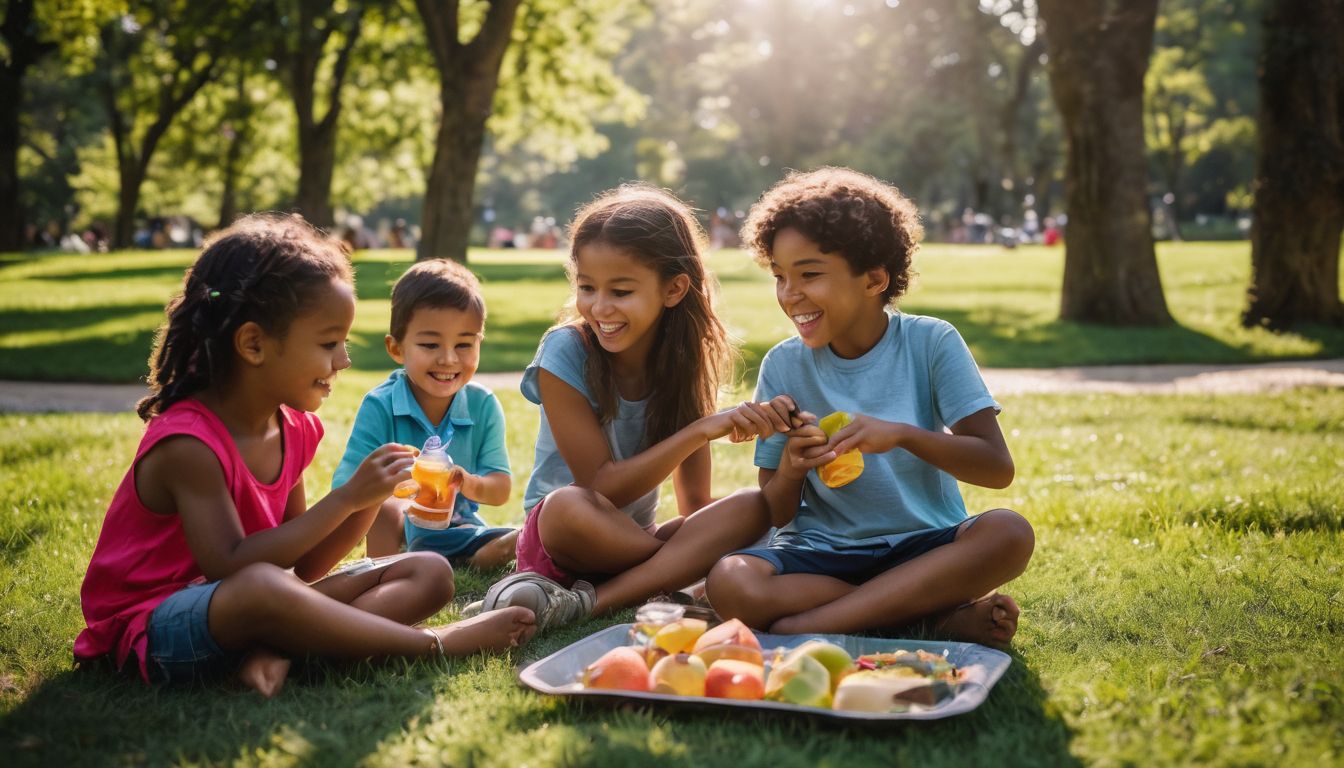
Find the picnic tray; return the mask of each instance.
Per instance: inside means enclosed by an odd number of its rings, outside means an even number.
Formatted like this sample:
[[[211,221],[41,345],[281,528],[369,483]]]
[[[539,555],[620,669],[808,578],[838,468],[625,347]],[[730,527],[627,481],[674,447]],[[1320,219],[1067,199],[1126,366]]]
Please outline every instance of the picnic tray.
[[[763,700],[750,701],[682,696],[659,693],[584,689],[578,681],[584,669],[610,649],[629,644],[631,624],[620,624],[603,629],[575,642],[524,668],[519,675],[521,684],[540,693],[552,695],[639,701],[672,705],[802,713],[824,718],[858,721],[923,720],[939,719],[969,712],[985,701],[994,685],[1005,673],[1012,661],[1006,653],[976,644],[936,640],[893,639],[827,634],[781,635],[755,633],[768,660],[775,648],[791,648],[813,639],[821,639],[842,647],[854,657],[870,653],[920,649],[935,653],[946,653],[947,660],[966,673],[953,698],[931,708],[914,707],[910,711],[891,713],[874,713],[834,710]]]

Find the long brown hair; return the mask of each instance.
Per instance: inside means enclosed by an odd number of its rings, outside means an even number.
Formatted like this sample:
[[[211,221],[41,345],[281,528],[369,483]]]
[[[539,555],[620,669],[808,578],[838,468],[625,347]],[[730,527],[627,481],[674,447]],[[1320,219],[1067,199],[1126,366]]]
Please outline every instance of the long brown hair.
[[[149,363],[150,393],[137,403],[137,413],[146,421],[178,401],[227,378],[234,369],[233,334],[244,322],[256,322],[269,334],[282,337],[292,322],[333,278],[354,283],[345,244],[320,232],[296,214],[255,214],[244,217],[211,237],[194,265],[185,274],[182,292],[172,298],[165,310],[166,320],[159,328]]]
[[[649,361],[648,379],[651,384],[645,416],[645,446],[656,444],[695,420],[716,411],[718,390],[732,373],[736,351],[713,309],[715,286],[703,263],[706,239],[690,208],[669,192],[644,184],[627,184],[604,193],[579,210],[570,228],[571,251],[570,266],[574,269],[581,247],[601,243],[628,253],[655,272],[663,284],[679,275],[686,275],[691,287],[677,305],[666,308],[659,319]],[[588,352],[585,379],[598,405],[598,418],[605,425],[617,415],[618,403],[610,356],[598,343],[595,331],[572,310],[566,325],[580,330]]]

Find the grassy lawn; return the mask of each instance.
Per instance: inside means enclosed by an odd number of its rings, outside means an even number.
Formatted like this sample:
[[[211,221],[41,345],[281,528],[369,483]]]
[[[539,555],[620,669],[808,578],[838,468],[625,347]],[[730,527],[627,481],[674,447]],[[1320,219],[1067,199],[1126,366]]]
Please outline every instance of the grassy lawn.
[[[1166,328],[1118,329],[1057,321],[1063,250],[1033,247],[1009,251],[994,247],[928,245],[916,263],[920,276],[902,305],[907,311],[935,315],[955,323],[984,367],[1051,367],[1067,365],[1176,362],[1228,363],[1295,358],[1344,356],[1344,329],[1307,328],[1285,335],[1242,329],[1237,322],[1249,273],[1248,243],[1168,243],[1158,246],[1165,294],[1177,323]],[[164,305],[178,286],[194,251],[0,257],[0,378],[39,380],[132,381],[141,376]],[[530,361],[537,341],[568,296],[561,251],[473,251],[470,264],[483,279],[490,314],[482,371],[519,370]],[[738,250],[715,253],[711,263],[722,284],[721,314],[732,331],[742,339],[749,373],[767,349],[792,330],[774,302],[769,276]],[[351,342],[355,369],[385,371],[388,364],[381,340],[386,331],[390,286],[412,260],[410,251],[375,251],[356,254],[360,302]]]
[[[1037,553],[1027,573],[1006,588],[1025,609],[1011,669],[979,710],[951,720],[874,728],[811,720],[618,707],[545,698],[517,687],[516,670],[611,622],[593,620],[540,638],[511,654],[436,663],[302,664],[281,696],[269,702],[238,688],[156,689],[101,671],[72,671],[69,653],[82,623],[77,592],[106,507],[143,429],[133,414],[0,415],[0,746],[9,765],[598,765],[739,766],[996,765],[1338,765],[1344,758],[1344,618],[1344,390],[1305,390],[1265,396],[1007,396],[1001,421],[1018,465],[1017,481],[1005,491],[964,488],[971,509],[1008,506],[1023,512],[1037,529]],[[920,278],[904,308],[953,320],[984,366],[1020,367],[1133,362],[1228,362],[1344,355],[1344,330],[1310,329],[1284,336],[1240,329],[1236,322],[1249,269],[1246,244],[1167,244],[1159,252],[1166,294],[1179,325],[1164,329],[1109,329],[1056,322],[1062,250],[928,247],[919,261]],[[193,253],[0,257],[0,378],[129,382],[142,374],[154,330]],[[483,371],[523,368],[567,294],[561,253],[473,252],[490,308]],[[361,300],[352,337],[354,362],[321,412],[328,434],[306,479],[311,500],[324,493],[359,399],[389,368],[381,344],[390,285],[410,261],[410,252],[367,252],[357,256]],[[738,252],[716,254],[725,321],[744,341],[749,373],[766,349],[789,332],[765,275]],[[484,511],[492,524],[520,524],[522,487],[530,469],[538,414],[515,391],[502,391],[516,482],[509,504]],[[748,446],[715,445],[714,491],[721,494],[755,482]],[[499,574],[460,571],[457,596],[439,620],[449,621]],[[664,515],[675,505],[664,487]]]
[[[543,637],[507,657],[475,657],[446,664],[306,665],[273,702],[238,689],[157,690],[98,671],[71,671],[70,648],[81,622],[77,591],[105,506],[139,437],[140,423],[131,415],[0,415],[0,735],[7,764],[484,765],[852,766],[861,765],[1146,765],[1178,763],[1336,765],[1344,754],[1344,516],[1338,479],[1344,471],[1344,392],[1304,390],[1274,397],[1025,396],[1006,398],[1002,421],[1019,467],[1018,480],[1006,491],[965,490],[972,508],[1006,505],[1023,511],[1037,528],[1037,554],[1028,572],[1007,588],[1025,607],[1011,669],[978,711],[948,721],[880,728],[847,728],[829,722],[621,708],[544,698],[516,686],[515,669],[605,625],[596,620]],[[323,492],[359,397],[381,374],[356,372],[344,378],[322,412],[329,434],[307,479],[311,497]],[[510,454],[520,479],[529,471],[537,414],[514,392],[500,392],[510,422]],[[716,445],[715,492],[750,483],[748,447]],[[443,619],[482,593],[495,574],[459,573],[459,595]],[[521,482],[508,506],[486,511],[493,523],[519,523]]]

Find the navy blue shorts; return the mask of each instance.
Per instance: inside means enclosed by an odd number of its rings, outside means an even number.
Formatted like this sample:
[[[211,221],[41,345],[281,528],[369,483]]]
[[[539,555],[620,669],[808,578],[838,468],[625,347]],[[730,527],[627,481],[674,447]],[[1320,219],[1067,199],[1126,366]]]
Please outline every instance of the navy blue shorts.
[[[409,516],[404,516],[404,530],[407,552],[429,551],[438,553],[456,564],[463,564],[486,544],[513,531],[513,528],[466,525],[457,525],[442,529],[426,529],[410,521]]]
[[[215,581],[190,585],[170,595],[152,613],[147,627],[148,651],[149,660],[146,666],[152,681],[159,683],[186,682],[227,672],[239,661],[240,655],[221,650],[208,630],[208,608],[214,592],[221,582]]]
[[[776,574],[814,574],[830,576],[856,585],[864,583],[890,569],[955,540],[958,530],[963,524],[970,525],[977,519],[978,515],[948,527],[921,531],[905,538],[895,545],[853,549],[842,552],[828,552],[784,546],[770,546],[740,550],[730,554],[751,556],[767,561],[775,568]]]

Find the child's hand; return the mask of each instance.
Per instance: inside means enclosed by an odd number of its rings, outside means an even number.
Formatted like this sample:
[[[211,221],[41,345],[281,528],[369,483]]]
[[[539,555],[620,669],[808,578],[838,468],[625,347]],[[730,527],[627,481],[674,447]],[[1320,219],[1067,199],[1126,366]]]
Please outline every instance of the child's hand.
[[[390,443],[381,446],[369,454],[360,464],[348,481],[339,489],[346,498],[352,510],[359,510],[380,503],[392,494],[394,487],[399,483],[410,479],[410,471],[414,461],[412,450],[403,445]]]
[[[828,439],[824,431],[816,425],[814,415],[804,412],[800,416],[811,417],[810,421],[790,432],[785,451],[785,459],[778,470],[794,480],[801,479],[811,470],[829,463],[838,456],[828,445]]]
[[[787,395],[780,395],[765,403],[746,401],[734,408],[715,415],[725,417],[712,439],[727,435],[730,441],[736,443],[745,442],[757,438],[765,439],[782,432],[789,432],[795,427],[804,423],[792,398]],[[727,432],[720,431],[725,424],[728,428]]]
[[[905,425],[885,421],[862,414],[855,414],[850,424],[834,433],[829,442],[829,448],[838,456],[852,450],[858,450],[862,453],[874,454],[887,452],[899,446],[902,430]]]

